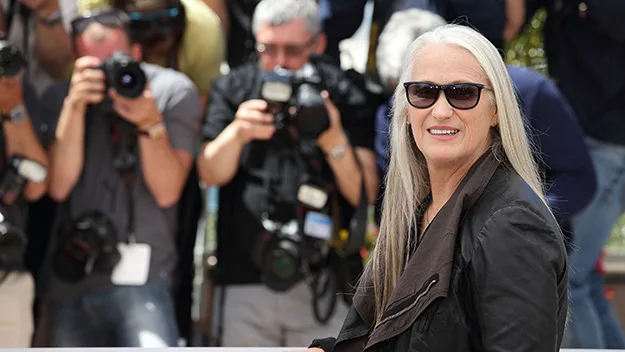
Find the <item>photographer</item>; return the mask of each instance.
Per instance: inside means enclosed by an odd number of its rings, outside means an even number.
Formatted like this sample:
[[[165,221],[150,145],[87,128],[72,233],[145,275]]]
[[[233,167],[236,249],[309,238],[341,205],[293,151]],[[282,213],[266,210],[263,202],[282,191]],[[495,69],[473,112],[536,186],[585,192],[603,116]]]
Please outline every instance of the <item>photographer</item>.
[[[47,164],[47,157],[39,140],[34,131],[33,124],[26,109],[23,97],[22,78],[20,73],[12,71],[9,76],[5,75],[0,78],[0,112],[2,120],[2,129],[0,133],[0,213],[2,217],[0,224],[2,231],[0,235],[0,313],[0,348],[25,348],[30,347],[34,327],[32,306],[34,298],[34,282],[31,274],[25,269],[23,261],[27,238],[23,231],[26,226],[26,212],[24,200],[31,202],[40,199],[46,192],[45,176]],[[39,174],[37,181],[29,181],[28,171],[24,171],[24,166],[30,161],[36,161],[39,170],[30,169]]]
[[[105,9],[110,7],[126,12],[131,19],[131,35],[134,41],[142,45],[142,61],[173,69],[181,72],[188,76],[195,84],[200,95],[203,108],[205,108],[209,98],[210,88],[211,83],[220,75],[220,66],[225,55],[226,40],[218,15],[201,0],[156,0],[146,1],[124,0],[60,0],[63,8],[71,8],[73,3],[77,3],[78,14]]]
[[[134,61],[141,57],[141,47],[128,39],[129,18],[121,11],[105,11],[86,14],[72,21],[72,35],[77,59],[56,130],[56,136],[51,148],[50,195],[59,202],[53,240],[46,269],[50,269],[44,298],[50,321],[52,347],[88,347],[101,346],[156,347],[177,346],[178,335],[170,292],[177,260],[173,236],[176,230],[177,203],[192,164],[201,118],[199,98],[192,82],[183,75],[172,70]]]
[[[333,253],[316,261],[312,258],[319,254],[313,236],[327,239],[343,229],[348,229],[351,217],[375,200],[378,180],[373,152],[373,119],[376,106],[365,90],[329,60],[316,56],[324,51],[326,40],[321,30],[318,7],[314,0],[263,0],[255,9],[253,22],[259,62],[242,65],[215,83],[204,129],[205,144],[198,159],[199,177],[209,185],[221,185],[219,197],[216,284],[222,287],[215,300],[217,334],[222,346],[304,346],[312,335],[336,331],[346,313],[346,306],[340,298],[333,313],[331,308],[322,315],[318,302],[320,291],[311,291],[319,277],[294,263],[301,261],[322,272],[330,271],[336,274],[338,296],[348,295],[355,278],[339,274],[352,264],[355,268],[351,274],[358,275],[361,262],[359,255],[345,257],[337,266]],[[357,231],[350,231],[350,236],[358,236]]]

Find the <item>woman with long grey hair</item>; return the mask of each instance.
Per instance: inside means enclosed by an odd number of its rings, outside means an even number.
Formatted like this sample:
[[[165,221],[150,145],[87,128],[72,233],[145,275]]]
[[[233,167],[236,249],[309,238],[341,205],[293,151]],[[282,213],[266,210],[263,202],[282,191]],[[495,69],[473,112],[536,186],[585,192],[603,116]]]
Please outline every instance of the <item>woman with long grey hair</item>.
[[[387,176],[380,232],[372,258],[368,264],[355,294],[352,307],[338,337],[315,340],[310,348],[328,351],[509,351],[546,352],[559,350],[567,315],[567,260],[562,234],[546,202],[529,141],[509,76],[499,53],[487,39],[470,28],[447,24],[421,36],[406,50],[400,82],[394,94],[391,134],[391,157]]]

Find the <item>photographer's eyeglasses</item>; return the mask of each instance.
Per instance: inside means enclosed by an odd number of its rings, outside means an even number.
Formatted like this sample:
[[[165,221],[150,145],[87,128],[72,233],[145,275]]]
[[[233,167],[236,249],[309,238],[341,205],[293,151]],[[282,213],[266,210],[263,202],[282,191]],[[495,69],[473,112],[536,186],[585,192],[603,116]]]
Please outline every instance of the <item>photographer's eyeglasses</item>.
[[[100,11],[86,12],[71,22],[71,27],[72,35],[76,35],[82,33],[91,23],[96,22],[106,27],[117,28],[124,28],[129,25],[130,21],[129,17],[124,12],[117,10],[106,10]]]
[[[446,98],[449,104],[454,108],[462,110],[468,110],[474,108],[479,102],[482,89],[492,90],[481,83],[458,83],[443,85],[438,85],[427,82],[412,82],[404,82],[406,97],[410,105],[418,109],[425,109],[434,105],[438,99],[441,91],[444,92]]]
[[[313,36],[303,44],[297,45],[292,44],[288,45],[280,46],[273,44],[258,43],[256,46],[256,53],[271,56],[275,56],[279,51],[281,47],[284,51],[285,55],[289,57],[298,57],[302,55],[311,45],[315,43],[317,36]]]

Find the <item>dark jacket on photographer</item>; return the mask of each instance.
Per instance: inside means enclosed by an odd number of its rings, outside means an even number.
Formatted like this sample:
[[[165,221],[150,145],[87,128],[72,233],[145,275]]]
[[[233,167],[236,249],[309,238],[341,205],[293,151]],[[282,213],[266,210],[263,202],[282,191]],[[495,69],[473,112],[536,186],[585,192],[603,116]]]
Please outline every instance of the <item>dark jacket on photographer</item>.
[[[296,199],[298,183],[305,172],[295,163],[287,163],[279,167],[267,166],[269,141],[253,141],[244,147],[237,172],[231,181],[219,190],[219,214],[217,227],[218,237],[218,251],[219,262],[215,279],[218,284],[226,285],[243,284],[257,284],[262,282],[260,270],[252,258],[257,246],[257,239],[262,234],[261,214],[267,210],[263,208],[269,192],[263,184],[263,174],[270,174],[280,180],[288,180],[280,183],[281,194],[278,195],[287,206],[283,208],[293,212],[297,205]],[[310,62],[318,71],[331,98],[341,113],[342,124],[352,146],[373,149],[373,124],[375,110],[378,104],[366,91],[358,74],[346,73],[331,61],[321,57],[311,57]],[[233,120],[240,104],[251,99],[259,99],[263,75],[257,63],[249,63],[238,67],[215,82],[202,137],[207,141],[214,140]],[[347,228],[354,209],[336,190],[335,195],[340,207],[340,214],[331,214],[332,216],[341,215],[339,221],[341,228]],[[323,179],[333,182],[333,174],[319,150],[318,151],[323,167]],[[361,266],[359,255],[354,262]]]
[[[417,351],[421,352],[492,351],[555,352],[559,350],[567,315],[567,268],[565,247],[558,224],[539,198],[515,172],[488,152],[475,163],[449,200],[433,220],[417,244],[412,246],[410,258],[377,325],[372,286],[366,278],[358,288],[354,297],[354,303],[337,338],[315,340],[312,345],[328,351]]]

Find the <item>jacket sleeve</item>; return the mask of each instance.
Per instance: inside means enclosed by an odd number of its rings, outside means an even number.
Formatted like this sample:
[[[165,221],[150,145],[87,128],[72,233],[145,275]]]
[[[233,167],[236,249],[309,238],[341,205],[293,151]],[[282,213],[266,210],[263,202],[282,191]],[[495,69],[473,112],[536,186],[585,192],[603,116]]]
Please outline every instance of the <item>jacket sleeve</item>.
[[[558,351],[567,306],[566,283],[566,254],[561,234],[554,225],[550,225],[543,217],[524,207],[514,206],[499,210],[489,218],[479,233],[470,265],[474,305],[479,322],[482,350],[490,352],[551,352]]]
[[[333,352],[334,346],[336,339],[332,337],[328,337],[330,338],[317,339],[313,340],[313,341],[309,347],[310,348],[314,348],[314,347],[322,349],[325,352]]]
[[[549,191],[550,205],[559,219],[568,219],[583,209],[591,200],[595,193],[596,187],[596,178],[593,165],[585,142],[583,132],[572,109],[555,85],[546,79],[543,79],[537,89],[531,112],[532,127],[536,130],[537,140],[539,144],[546,173],[546,180],[550,186]]]

